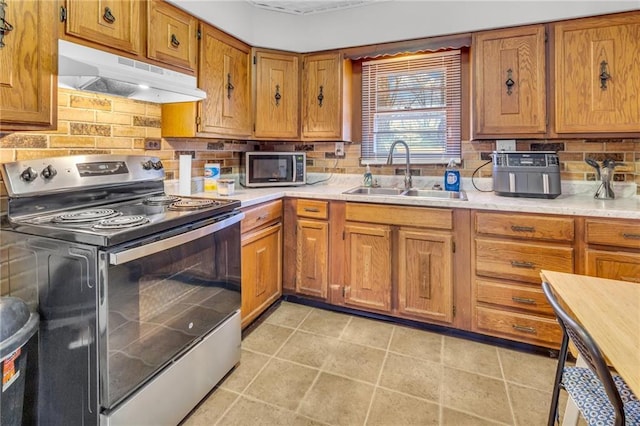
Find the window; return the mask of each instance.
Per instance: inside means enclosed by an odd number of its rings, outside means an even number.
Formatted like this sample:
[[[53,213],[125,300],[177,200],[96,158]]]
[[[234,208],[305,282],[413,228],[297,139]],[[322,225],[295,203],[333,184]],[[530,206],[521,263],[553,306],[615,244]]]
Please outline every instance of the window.
[[[423,54],[406,57],[367,61],[362,63],[362,136],[361,159],[363,163],[380,164],[385,163],[392,143],[397,140],[404,140],[410,148],[412,164],[448,163],[451,158],[460,160],[461,148],[461,58],[460,49],[443,52]],[[400,147],[394,153],[394,164],[396,158],[404,160],[405,156],[404,150]]]

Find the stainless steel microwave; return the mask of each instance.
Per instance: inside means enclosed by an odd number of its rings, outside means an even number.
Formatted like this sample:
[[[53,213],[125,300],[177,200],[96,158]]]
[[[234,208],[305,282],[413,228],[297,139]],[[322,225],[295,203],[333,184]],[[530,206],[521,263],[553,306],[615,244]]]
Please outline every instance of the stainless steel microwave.
[[[248,187],[261,187],[302,185],[306,184],[306,153],[302,152],[247,152],[242,155],[241,161],[240,176],[242,185]]]

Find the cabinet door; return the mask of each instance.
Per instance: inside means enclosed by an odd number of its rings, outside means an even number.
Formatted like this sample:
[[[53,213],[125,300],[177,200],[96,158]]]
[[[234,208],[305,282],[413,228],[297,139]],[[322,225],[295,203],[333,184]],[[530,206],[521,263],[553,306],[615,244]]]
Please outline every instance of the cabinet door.
[[[196,18],[167,3],[156,0],[150,0],[148,4],[147,47],[147,57],[195,73],[197,62],[197,22]]]
[[[473,41],[475,52],[473,65],[475,84],[475,124],[474,128],[476,136],[498,135],[517,135],[526,134],[543,136],[546,132],[546,95],[545,72],[545,26],[539,25],[512,29],[483,32],[475,35]]]
[[[563,22],[554,25],[555,33],[555,102],[556,130],[560,133],[611,132],[637,132],[640,127],[640,103],[637,95],[640,91],[640,12]]]
[[[425,231],[401,229],[398,234],[399,238],[398,251],[398,291],[399,303],[398,308],[401,313],[450,323],[453,319],[453,279],[452,256],[452,235],[430,233]]]
[[[640,283],[640,253],[634,253],[614,252],[586,249],[586,274],[598,277]]]
[[[255,76],[256,81],[255,94],[255,136],[261,138],[277,138],[282,137],[297,138],[299,134],[299,93],[298,56],[294,54],[275,53],[262,51],[255,51],[254,60],[256,65]]]
[[[328,250],[329,226],[327,222],[311,220],[306,220],[298,219],[297,224],[296,271],[296,292],[322,298],[327,298],[328,280]]]
[[[363,308],[369,308],[384,311],[389,311],[391,307],[391,242],[390,238],[391,230],[390,226],[359,223],[348,223],[345,227],[345,235],[347,255],[346,269],[345,304]]]
[[[67,17],[65,29],[65,33],[88,41],[112,48],[138,55],[142,54],[141,4],[145,4],[137,0],[97,0],[93,1],[79,0],[67,0]]]
[[[242,137],[251,136],[250,94],[250,47],[236,40],[209,25],[201,25],[201,31],[202,37],[200,43],[199,87],[207,93],[207,98],[200,102],[200,116],[199,132]]]
[[[0,50],[0,118],[0,129],[5,130],[24,130],[56,128],[56,115],[55,102],[57,90],[54,75],[57,68],[57,41],[53,25],[54,3],[49,1],[24,1],[7,1],[4,10],[5,25],[10,24],[14,29],[0,34],[0,39],[4,45]]]
[[[282,292],[281,282],[282,272],[281,251],[282,229],[281,223],[258,230],[242,236],[242,272],[241,313],[243,326],[248,324],[273,302],[281,296]]]
[[[342,139],[342,62],[340,54],[321,54],[304,56],[303,63],[302,79],[303,85],[302,110],[302,137],[310,139]]]

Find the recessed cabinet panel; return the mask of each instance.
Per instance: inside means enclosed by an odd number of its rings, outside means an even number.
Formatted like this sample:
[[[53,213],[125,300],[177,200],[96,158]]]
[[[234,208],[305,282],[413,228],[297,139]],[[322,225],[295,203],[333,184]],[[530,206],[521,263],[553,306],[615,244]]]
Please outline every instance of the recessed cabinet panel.
[[[307,220],[299,219],[297,223],[296,273],[296,292],[322,298],[327,298],[328,282],[328,253],[329,225],[327,221]]]
[[[604,278],[620,280],[638,283],[640,284],[640,253],[630,253],[594,250],[586,249],[586,273],[589,275]]]
[[[475,84],[475,124],[474,128],[476,136],[494,135],[546,134],[545,27],[540,25],[501,30],[482,32],[473,36],[474,59],[473,65]]]
[[[560,22],[554,25],[555,37],[555,100],[556,132],[561,133],[585,133],[638,132],[640,128],[640,103],[638,97],[640,88],[640,12]]]

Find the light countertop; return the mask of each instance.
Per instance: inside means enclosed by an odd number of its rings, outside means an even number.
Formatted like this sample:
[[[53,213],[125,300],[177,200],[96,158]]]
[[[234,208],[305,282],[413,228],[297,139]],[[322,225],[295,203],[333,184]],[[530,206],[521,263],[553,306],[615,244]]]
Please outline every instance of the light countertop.
[[[351,175],[334,175],[326,181],[313,185],[293,187],[259,188],[244,188],[236,183],[235,192],[230,198],[240,200],[243,208],[284,197],[290,197],[404,205],[410,206],[459,208],[526,213],[538,213],[615,218],[640,219],[640,196],[635,195],[635,184],[620,184],[616,189],[617,198],[613,200],[597,200],[592,197],[598,184],[594,182],[579,182],[563,183],[562,194],[554,199],[511,197],[498,196],[491,192],[483,192],[476,190],[468,179],[463,179],[462,184],[469,201],[430,199],[404,196],[364,195],[343,194],[343,192],[360,185],[362,177]],[[192,197],[219,198],[218,192],[203,192],[197,185],[193,185]],[[420,188],[430,188],[437,178],[414,179],[414,186]],[[401,183],[403,176],[393,176],[380,183],[384,186],[394,186]],[[476,185],[481,189],[486,190],[491,188],[490,179],[476,179]],[[168,194],[177,194],[177,182],[171,181],[165,185]]]

